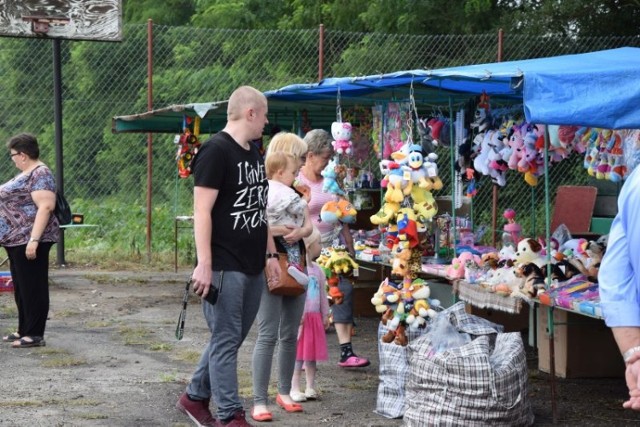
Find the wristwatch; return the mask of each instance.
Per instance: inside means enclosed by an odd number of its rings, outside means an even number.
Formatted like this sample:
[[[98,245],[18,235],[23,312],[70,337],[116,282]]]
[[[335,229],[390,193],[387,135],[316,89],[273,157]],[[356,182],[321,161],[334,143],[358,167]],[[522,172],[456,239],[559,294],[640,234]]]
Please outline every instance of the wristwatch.
[[[31,237],[29,238],[29,242],[39,242],[39,239],[38,239]]]
[[[279,255],[276,251],[275,253],[267,253],[266,256],[267,260],[271,258],[279,259]]]

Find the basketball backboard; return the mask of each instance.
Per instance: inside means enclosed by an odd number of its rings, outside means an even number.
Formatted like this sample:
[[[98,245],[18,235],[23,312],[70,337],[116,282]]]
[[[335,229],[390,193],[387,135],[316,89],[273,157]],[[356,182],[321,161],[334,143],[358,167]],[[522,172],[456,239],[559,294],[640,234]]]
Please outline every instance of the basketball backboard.
[[[75,0],[5,0],[0,2],[0,36],[51,38],[78,40],[113,41],[122,41],[122,0],[105,0],[97,1]]]

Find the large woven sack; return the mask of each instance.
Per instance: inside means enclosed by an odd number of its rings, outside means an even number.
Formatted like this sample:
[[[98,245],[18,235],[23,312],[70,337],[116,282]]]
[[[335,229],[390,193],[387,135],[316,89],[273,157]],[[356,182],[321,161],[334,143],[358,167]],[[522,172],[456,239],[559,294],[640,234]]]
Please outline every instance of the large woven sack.
[[[392,343],[385,343],[380,339],[388,332],[388,328],[381,322],[378,329],[379,378],[379,382],[376,407],[375,412],[380,415],[390,418],[401,418],[405,411],[405,385],[409,369],[407,355],[407,347]],[[413,341],[425,333],[426,328],[417,329],[407,328],[406,332],[409,342]]]
[[[404,416],[405,424],[409,426],[460,426],[479,425],[502,426],[527,426],[532,424],[534,419],[527,392],[528,376],[524,346],[519,333],[502,333],[502,327],[486,320],[466,313],[461,302],[438,314],[447,318],[459,333],[468,333],[471,341],[459,347],[442,350],[437,342],[432,340],[431,331],[411,343],[408,348],[409,372],[406,387],[406,410]]]

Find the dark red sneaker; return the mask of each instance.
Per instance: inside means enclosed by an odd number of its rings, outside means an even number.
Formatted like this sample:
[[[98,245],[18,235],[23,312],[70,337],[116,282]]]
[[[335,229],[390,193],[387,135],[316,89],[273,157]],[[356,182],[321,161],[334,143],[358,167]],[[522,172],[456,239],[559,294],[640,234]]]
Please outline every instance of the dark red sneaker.
[[[176,404],[176,408],[187,416],[199,427],[214,427],[218,425],[216,420],[213,416],[209,409],[209,400],[201,401],[194,401],[189,399],[185,391],[180,397]]]
[[[239,410],[234,413],[233,417],[229,420],[224,421],[218,420],[216,426],[239,427],[254,427],[246,421],[246,415],[244,410]]]

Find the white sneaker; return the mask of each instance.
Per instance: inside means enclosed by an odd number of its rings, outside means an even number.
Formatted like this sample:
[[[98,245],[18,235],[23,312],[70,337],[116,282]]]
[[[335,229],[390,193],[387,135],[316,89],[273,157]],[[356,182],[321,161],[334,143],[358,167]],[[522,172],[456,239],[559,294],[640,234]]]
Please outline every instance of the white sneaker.
[[[303,393],[299,392],[290,392],[290,396],[293,401],[296,402],[303,402],[307,401],[307,397]]]
[[[305,392],[305,395],[306,399],[310,400],[314,400],[318,398],[318,394],[315,389],[307,388]]]

